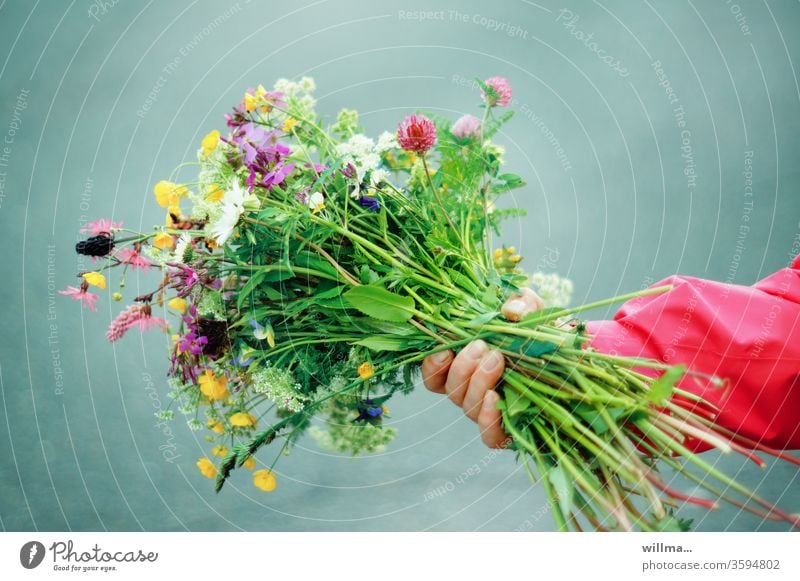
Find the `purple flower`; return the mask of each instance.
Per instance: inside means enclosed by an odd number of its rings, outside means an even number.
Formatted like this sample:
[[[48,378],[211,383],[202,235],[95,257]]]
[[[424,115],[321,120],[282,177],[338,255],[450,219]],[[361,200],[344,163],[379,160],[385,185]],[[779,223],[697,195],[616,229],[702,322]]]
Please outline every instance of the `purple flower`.
[[[359,205],[372,212],[377,212],[380,210],[381,206],[380,202],[378,198],[373,196],[362,195],[358,201]]]

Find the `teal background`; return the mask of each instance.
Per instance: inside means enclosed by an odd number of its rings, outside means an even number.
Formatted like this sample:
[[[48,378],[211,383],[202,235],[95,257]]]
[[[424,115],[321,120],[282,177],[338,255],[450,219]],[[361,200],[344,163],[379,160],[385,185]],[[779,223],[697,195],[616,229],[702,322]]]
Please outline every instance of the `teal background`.
[[[503,241],[522,248],[528,269],[554,270],[575,280],[575,304],[638,289],[675,272],[748,285],[787,264],[800,231],[797,160],[800,95],[795,64],[800,58],[800,5],[794,2],[643,2],[411,1],[223,2],[0,1],[0,145],[0,214],[3,270],[0,354],[0,528],[10,530],[553,530],[540,487],[532,487],[510,453],[497,454],[482,447],[475,427],[444,399],[421,390],[392,403],[392,417],[400,435],[386,453],[354,460],[321,452],[309,439],[278,465],[279,489],[269,496],[253,488],[247,474],[236,474],[224,494],[217,495],[193,465],[209,446],[179,418],[167,427],[155,425],[154,409],[167,406],[165,338],[155,333],[109,345],[102,334],[120,307],[104,292],[96,315],[57,295],[81,267],[73,248],[82,221],[108,216],[140,229],[163,220],[150,188],[180,162],[191,158],[205,132],[223,126],[222,116],[247,87],[285,77],[314,76],[320,112],[331,117],[343,106],[357,108],[373,136],[418,107],[452,117],[477,110],[479,96],[468,80],[498,74],[512,80],[518,114],[497,139],[507,147],[507,168],[523,175],[529,185],[505,202],[529,210],[529,217],[509,224]],[[718,464],[796,511],[800,506],[796,468],[773,464],[764,472],[729,457]],[[711,515],[684,509],[701,530],[787,530],[727,507]],[[683,109],[697,178],[689,189],[678,121],[652,62],[659,60]],[[622,77],[573,34],[580,30],[628,71]],[[128,277],[127,297],[153,286],[151,276]],[[753,197],[745,197],[745,153],[752,152]],[[580,16],[568,29],[562,8]],[[434,11],[427,20],[414,19],[414,11]]]

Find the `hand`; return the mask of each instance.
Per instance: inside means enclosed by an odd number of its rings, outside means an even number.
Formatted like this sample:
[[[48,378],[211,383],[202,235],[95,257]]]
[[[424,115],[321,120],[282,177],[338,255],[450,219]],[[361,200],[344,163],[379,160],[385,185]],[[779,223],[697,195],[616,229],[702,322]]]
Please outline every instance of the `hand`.
[[[500,411],[495,408],[500,397],[494,389],[502,376],[505,364],[503,355],[499,351],[490,349],[484,341],[477,340],[470,343],[455,356],[452,351],[443,351],[425,358],[422,365],[422,375],[424,384],[432,392],[446,394],[457,405],[463,408],[465,415],[477,423],[484,443],[491,448],[504,448],[508,437],[502,429]],[[533,290],[526,288],[519,294],[511,296],[503,306],[501,312],[507,320],[517,322],[530,312],[543,308],[543,301]]]

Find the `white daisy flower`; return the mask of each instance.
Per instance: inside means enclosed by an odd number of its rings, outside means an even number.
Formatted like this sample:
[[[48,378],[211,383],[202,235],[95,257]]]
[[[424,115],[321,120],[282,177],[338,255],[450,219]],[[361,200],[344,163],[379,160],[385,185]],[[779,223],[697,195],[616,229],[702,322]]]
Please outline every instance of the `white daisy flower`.
[[[258,207],[258,199],[253,195],[243,189],[236,179],[234,180],[231,189],[225,192],[224,196],[221,202],[221,213],[216,220],[208,225],[211,235],[219,245],[224,245],[231,235],[245,209],[245,205]]]

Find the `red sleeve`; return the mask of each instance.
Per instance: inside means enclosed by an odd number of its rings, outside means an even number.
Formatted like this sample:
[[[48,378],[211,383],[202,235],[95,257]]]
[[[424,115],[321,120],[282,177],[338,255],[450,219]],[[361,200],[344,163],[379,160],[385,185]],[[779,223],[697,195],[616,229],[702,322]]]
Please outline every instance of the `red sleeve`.
[[[691,370],[729,379],[729,384],[722,388],[700,383],[694,378],[685,377],[678,386],[704,397],[720,408],[716,423],[745,437],[771,447],[782,449],[800,449],[800,255],[790,267],[782,269],[752,286],[741,286],[675,275],[654,285],[672,284],[674,288],[666,293],[636,299],[625,303],[611,320],[589,322],[587,326],[592,338],[590,345],[599,351],[610,354],[654,358],[670,364],[684,363]],[[651,370],[640,369],[644,373],[657,374]]]

